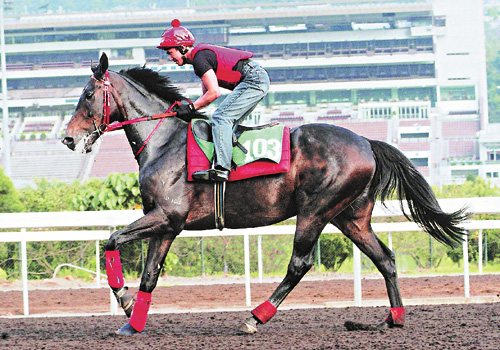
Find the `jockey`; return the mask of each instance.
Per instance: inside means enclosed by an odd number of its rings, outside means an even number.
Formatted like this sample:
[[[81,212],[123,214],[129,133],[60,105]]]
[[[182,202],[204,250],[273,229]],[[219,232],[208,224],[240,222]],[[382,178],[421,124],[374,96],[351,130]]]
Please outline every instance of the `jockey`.
[[[206,44],[199,44],[194,46],[195,38],[191,32],[180,24],[180,20],[174,19],[171,23],[172,27],[165,30],[158,48],[164,50],[169,56],[170,60],[180,66],[187,64],[192,65],[195,73],[201,80],[202,95],[192,103],[178,106],[175,111],[180,118],[209,105],[221,95],[220,88],[225,88],[231,91],[211,116],[215,158],[214,168],[195,172],[192,177],[197,180],[227,181],[231,167],[232,153],[232,139],[233,127],[240,122],[252,112],[256,106],[267,94],[270,82],[267,72],[256,62],[251,60],[253,52]]]

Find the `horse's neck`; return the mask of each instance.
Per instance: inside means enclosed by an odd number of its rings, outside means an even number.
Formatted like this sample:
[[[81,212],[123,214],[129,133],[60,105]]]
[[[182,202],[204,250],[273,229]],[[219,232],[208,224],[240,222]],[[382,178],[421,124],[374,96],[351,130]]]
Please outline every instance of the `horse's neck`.
[[[137,161],[142,160],[144,163],[148,158],[162,156],[158,154],[158,149],[165,149],[164,145],[171,143],[178,143],[187,128],[184,122],[175,117],[167,117],[165,120],[159,119],[131,124],[124,127],[125,132],[129,142],[135,155],[143,147]],[[153,95],[146,93],[145,90],[133,92],[129,90],[128,98],[122,97],[124,108],[127,112],[126,120],[130,120],[146,116],[151,116],[166,112],[170,105],[166,102]],[[143,146],[147,141],[147,146]]]

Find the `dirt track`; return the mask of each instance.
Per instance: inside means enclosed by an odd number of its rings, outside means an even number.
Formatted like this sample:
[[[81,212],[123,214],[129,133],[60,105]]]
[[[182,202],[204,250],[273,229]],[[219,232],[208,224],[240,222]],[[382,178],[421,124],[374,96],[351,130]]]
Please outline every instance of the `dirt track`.
[[[150,316],[146,330],[142,334],[125,338],[116,336],[111,332],[127,322],[124,316],[115,317],[109,316],[57,318],[0,319],[1,336],[0,348],[17,349],[212,349],[288,349],[471,349],[497,349],[500,342],[500,303],[490,304],[423,306],[407,307],[407,325],[402,329],[392,329],[384,331],[347,331],[343,325],[345,320],[373,323],[380,321],[387,311],[386,307],[327,309],[305,309],[280,311],[268,324],[260,326],[259,333],[252,335],[241,334],[235,330],[249,312],[218,312],[175,314],[154,314]]]
[[[347,331],[343,324],[348,320],[372,324],[380,323],[388,315],[388,307],[346,308],[323,308],[327,301],[352,300],[352,280],[331,280],[327,281],[302,281],[282,305],[290,308],[308,305],[319,307],[315,309],[280,310],[268,324],[260,326],[259,333],[252,335],[241,334],[236,330],[248,315],[248,311],[237,312],[195,311],[221,308],[232,309],[244,309],[244,286],[240,284],[163,287],[154,291],[152,310],[191,310],[191,313],[170,313],[150,315],[145,331],[139,335],[126,339],[114,335],[114,331],[127,322],[126,316],[0,318],[0,348],[18,349],[276,349],[498,349],[500,342],[500,303],[408,306],[406,326],[402,329],[380,331]],[[82,289],[62,290],[30,290],[30,309],[32,313],[109,312],[109,291],[103,290]],[[444,297],[463,297],[463,278],[458,276],[433,278],[401,278],[403,298]],[[471,295],[500,299],[500,275],[471,276]],[[22,298],[19,291],[0,292],[2,298],[1,315],[22,313]],[[386,299],[384,282],[379,279],[363,280],[363,300]],[[277,284],[252,285],[252,304],[255,305],[267,299]]]

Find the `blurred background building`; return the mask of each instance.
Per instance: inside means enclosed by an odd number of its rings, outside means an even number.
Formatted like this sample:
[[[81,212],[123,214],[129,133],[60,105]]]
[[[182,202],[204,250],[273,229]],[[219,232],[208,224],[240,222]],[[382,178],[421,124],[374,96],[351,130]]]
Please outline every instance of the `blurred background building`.
[[[110,69],[117,71],[128,67],[145,65],[166,75],[192,100],[201,94],[200,83],[190,66],[178,67],[168,61],[168,57],[156,47],[163,32],[175,18],[192,31],[198,41],[246,49],[255,53],[255,58],[268,70],[272,83],[270,93],[245,124],[261,124],[275,121],[292,126],[319,122],[339,125],[369,138],[385,141],[402,150],[414,163],[432,185],[463,183],[468,175],[482,176],[500,185],[500,127],[488,122],[488,112],[483,4],[482,0],[352,0],[307,3],[201,8],[196,7],[80,13],[5,16],[5,28],[11,164],[11,179],[17,187],[29,184],[37,177],[67,181],[92,177],[102,178],[113,172],[134,172],[138,169],[123,132],[107,133],[92,154],[86,155],[71,152],[59,142],[83,88],[89,79],[91,61],[97,63],[101,53],[105,51],[110,59]]]

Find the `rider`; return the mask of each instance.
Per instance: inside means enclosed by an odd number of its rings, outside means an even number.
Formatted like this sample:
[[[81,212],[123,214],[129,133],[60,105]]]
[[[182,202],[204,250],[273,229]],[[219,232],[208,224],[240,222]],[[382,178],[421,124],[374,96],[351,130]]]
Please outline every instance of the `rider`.
[[[187,64],[193,65],[195,74],[201,79],[202,95],[192,103],[178,106],[176,110],[178,116],[182,117],[207,106],[217,99],[221,95],[220,87],[232,90],[211,116],[213,137],[215,152],[215,161],[214,168],[195,172],[192,177],[197,180],[227,181],[231,167],[232,153],[232,137],[233,127],[250,114],[256,106],[266,95],[269,88],[270,82],[267,72],[256,62],[251,60],[253,52],[206,44],[198,44],[194,48],[195,38],[191,32],[180,24],[180,20],[174,19],[171,23],[172,27],[165,30],[158,48],[164,50],[169,56],[170,60],[180,66]]]

